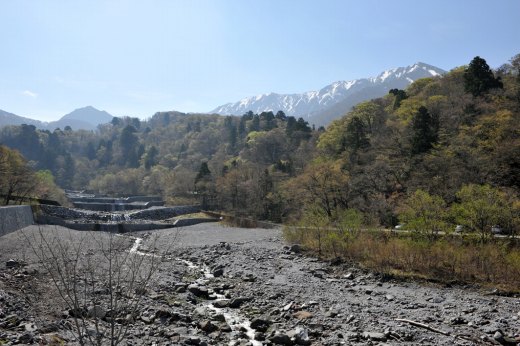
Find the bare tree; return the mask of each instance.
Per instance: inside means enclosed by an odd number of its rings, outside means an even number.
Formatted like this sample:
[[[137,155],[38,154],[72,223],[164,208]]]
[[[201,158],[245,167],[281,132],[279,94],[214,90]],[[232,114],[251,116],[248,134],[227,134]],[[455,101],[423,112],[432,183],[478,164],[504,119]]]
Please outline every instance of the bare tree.
[[[149,250],[146,252],[137,250],[143,238],[130,237],[112,233],[98,232],[79,232],[57,228],[50,230],[39,227],[37,232],[30,234],[24,231],[24,236],[33,252],[37,257],[56,289],[62,302],[67,306],[72,321],[71,330],[80,345],[118,345],[126,338],[129,328],[137,314],[140,305],[163,257],[159,255],[157,248],[158,236],[151,236]],[[134,241],[134,247],[129,241]]]

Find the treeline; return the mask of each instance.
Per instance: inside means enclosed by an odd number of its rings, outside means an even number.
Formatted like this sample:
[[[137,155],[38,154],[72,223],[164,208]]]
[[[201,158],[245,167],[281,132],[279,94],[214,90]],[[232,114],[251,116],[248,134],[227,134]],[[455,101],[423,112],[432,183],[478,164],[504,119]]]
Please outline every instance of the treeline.
[[[344,210],[353,209],[363,214],[365,223],[390,226],[404,220],[411,221],[410,212],[404,211],[417,190],[425,191],[427,199],[433,195],[443,211],[461,200],[468,189],[474,189],[474,199],[496,210],[498,205],[508,205],[515,210],[507,222],[495,218],[475,222],[443,213],[444,221],[452,226],[462,222],[471,230],[489,229],[493,222],[506,223],[509,228],[518,227],[519,210],[518,199],[520,172],[520,55],[494,73],[484,60],[477,56],[468,66],[455,69],[442,77],[420,79],[404,90],[391,90],[387,96],[357,105],[349,114],[333,122],[317,141],[318,159],[310,163],[302,174],[290,181],[289,199],[295,215],[317,210],[333,221]],[[488,187],[492,193],[486,201],[477,192]],[[480,206],[475,205],[471,212],[481,214]],[[469,206],[472,197],[466,197]]]
[[[101,125],[97,132],[65,130],[41,131],[30,125],[5,127],[0,132],[0,142],[20,151],[34,169],[51,171],[60,187],[71,189],[89,189],[100,193],[120,195],[141,194],[154,194],[163,196],[169,203],[202,203],[208,208],[232,210],[244,216],[281,221],[283,212],[281,206],[280,183],[300,173],[314,153],[315,143],[318,134],[304,119],[287,116],[281,111],[274,113],[269,111],[256,114],[249,112],[240,117],[224,117],[215,115],[162,112],[145,121],[130,117],[116,118],[109,124]]]
[[[467,66],[454,69],[445,76],[418,80],[404,90],[393,89],[384,97],[360,104],[342,118],[335,121],[326,129],[315,129],[302,118],[287,117],[283,112],[246,113],[242,117],[162,112],[145,121],[130,117],[116,118],[111,123],[100,126],[97,132],[64,130],[40,131],[29,125],[3,128],[0,132],[0,142],[21,152],[35,170],[49,170],[62,188],[88,189],[107,194],[159,194],[171,203],[202,203],[206,208],[230,211],[242,216],[279,221],[301,220],[307,214],[319,214],[332,223],[349,211],[360,216],[365,224],[393,226],[408,217],[407,205],[418,189],[436,200],[447,209],[460,202],[464,190],[471,187],[489,188],[509,206],[518,202],[520,163],[519,119],[520,115],[520,55],[493,72],[484,60],[476,56]],[[453,216],[447,216],[447,222],[458,223]]]

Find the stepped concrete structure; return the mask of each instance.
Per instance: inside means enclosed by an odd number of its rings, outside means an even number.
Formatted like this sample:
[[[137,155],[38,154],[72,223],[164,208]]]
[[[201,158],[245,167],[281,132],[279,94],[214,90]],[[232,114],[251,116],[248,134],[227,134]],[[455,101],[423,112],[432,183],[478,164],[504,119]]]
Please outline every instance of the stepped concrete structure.
[[[67,196],[73,204],[75,208],[79,208],[94,211],[104,211],[109,212],[122,211],[147,209],[153,207],[164,206],[164,202],[160,196],[140,196],[118,197],[113,197],[99,196],[92,194],[87,194],[82,192],[68,191]]]

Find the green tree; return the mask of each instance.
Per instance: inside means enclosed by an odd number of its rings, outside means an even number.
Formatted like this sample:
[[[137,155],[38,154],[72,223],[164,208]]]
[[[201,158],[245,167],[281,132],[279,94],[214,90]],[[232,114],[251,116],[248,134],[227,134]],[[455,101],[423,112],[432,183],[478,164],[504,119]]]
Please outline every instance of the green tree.
[[[394,110],[400,107],[401,101],[402,101],[408,97],[405,91],[400,89],[392,89],[388,92],[396,97],[394,99],[393,108]]]
[[[411,140],[411,151],[412,155],[420,154],[429,151],[438,138],[438,127],[439,125],[437,119],[432,116],[424,106],[421,106],[416,114],[412,119],[411,125],[413,132]]]
[[[122,163],[130,167],[135,167],[138,160],[137,152],[138,146],[138,138],[136,134],[137,130],[132,125],[128,125],[122,130],[119,142],[121,147]]]
[[[478,96],[486,92],[490,89],[497,88],[502,88],[503,86],[502,82],[497,77],[496,79],[494,75],[486,61],[478,56],[476,56],[470,63],[468,67],[466,68],[464,73],[465,91],[470,93],[474,96]]]
[[[153,144],[148,150],[144,156],[144,160],[143,158],[145,169],[149,170],[150,168],[156,164],[157,156],[159,152],[158,151],[157,149]]]
[[[37,183],[33,172],[29,167],[27,162],[23,156],[18,151],[10,149],[4,146],[0,145],[0,193],[3,199],[3,203],[7,206],[14,196],[23,198],[30,197],[34,193]]]
[[[351,149],[355,151],[369,147],[370,143],[367,135],[367,131],[364,123],[359,117],[355,116],[350,119],[347,125],[344,140],[344,147]]]
[[[444,231],[448,229],[448,225],[446,221],[446,202],[439,196],[431,195],[427,192],[419,189],[408,197],[400,214],[399,219],[406,224],[406,228],[421,235],[425,235],[431,237],[437,235],[440,231]]]
[[[508,223],[510,206],[507,195],[498,189],[487,185],[483,185],[469,184],[464,186],[458,191],[456,195],[460,202],[453,204],[451,211],[456,221],[460,224],[465,226],[468,230],[479,232],[483,239],[491,236],[491,229],[493,225]]]
[[[207,162],[202,162],[199,169],[197,176],[196,174],[195,183],[196,183],[203,179],[208,177],[211,175],[211,171],[209,169]]]

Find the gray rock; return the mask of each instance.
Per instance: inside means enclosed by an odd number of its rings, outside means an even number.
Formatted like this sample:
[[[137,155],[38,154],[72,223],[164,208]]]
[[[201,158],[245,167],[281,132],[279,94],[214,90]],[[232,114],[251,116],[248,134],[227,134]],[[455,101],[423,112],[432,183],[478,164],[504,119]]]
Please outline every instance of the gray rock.
[[[215,269],[212,273],[213,276],[215,277],[219,277],[223,276],[224,272],[224,269],[222,268],[219,268]]]
[[[350,272],[346,274],[345,273],[344,278],[345,278],[349,280],[353,280],[355,277],[353,273],[351,272]]]
[[[269,341],[277,345],[285,345],[289,346],[293,345],[293,341],[291,339],[287,334],[281,333],[277,333],[269,338]]]
[[[107,311],[102,307],[98,305],[96,305],[89,308],[87,314],[89,318],[93,318],[102,319],[106,317]]]
[[[198,297],[202,297],[207,298],[209,295],[207,287],[203,286],[200,286],[196,284],[192,284],[188,286],[188,291]]]
[[[237,297],[239,298],[234,298],[229,301],[229,305],[227,305],[231,308],[239,308],[242,304],[251,300],[251,298],[243,297]]]
[[[386,341],[387,339],[386,335],[384,333],[376,332],[363,332],[362,336],[363,336],[364,339],[366,339],[374,341]]]
[[[302,252],[302,248],[301,245],[297,244],[293,244],[290,248],[290,251],[296,253],[300,253]]]
[[[199,322],[199,325],[200,329],[207,333],[210,333],[215,331],[218,330],[218,327],[208,320],[204,320],[204,321]]]
[[[16,268],[22,266],[22,263],[19,261],[12,259],[8,259],[10,260],[6,261],[6,268]]]
[[[266,338],[264,333],[260,332],[256,331],[258,332],[255,332],[254,336],[254,340],[259,341],[265,341]]]
[[[270,325],[271,325],[271,321],[267,319],[263,318],[254,318],[251,322],[250,326],[251,328],[261,332],[266,332]]]
[[[164,319],[166,319],[172,317],[173,315],[171,311],[164,309],[158,309],[155,314],[155,318]]]
[[[19,336],[17,342],[23,344],[32,344],[34,341],[34,336],[32,333],[28,332]]]
[[[27,332],[34,332],[38,330],[38,328],[35,324],[31,323],[25,323],[24,325],[23,323],[24,330]]]
[[[217,308],[224,308],[229,306],[230,301],[228,300],[218,300],[213,303],[213,306]]]
[[[289,332],[288,335],[289,336],[293,339],[295,344],[298,345],[310,345],[311,341],[308,334],[308,330],[304,328],[300,327],[299,327],[294,330]]]

